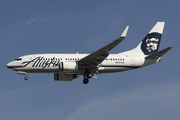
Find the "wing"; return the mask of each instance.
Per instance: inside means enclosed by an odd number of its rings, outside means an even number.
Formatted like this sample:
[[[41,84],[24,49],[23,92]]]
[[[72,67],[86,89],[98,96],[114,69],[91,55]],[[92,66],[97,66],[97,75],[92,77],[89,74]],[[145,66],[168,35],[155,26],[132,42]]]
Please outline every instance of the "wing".
[[[78,61],[78,63],[81,67],[92,68],[97,68],[98,64],[99,64],[106,59],[109,54],[108,52],[111,50],[122,41],[125,37],[127,33],[129,26],[127,26],[119,38],[115,40],[111,43],[100,49],[91,54],[90,54]]]

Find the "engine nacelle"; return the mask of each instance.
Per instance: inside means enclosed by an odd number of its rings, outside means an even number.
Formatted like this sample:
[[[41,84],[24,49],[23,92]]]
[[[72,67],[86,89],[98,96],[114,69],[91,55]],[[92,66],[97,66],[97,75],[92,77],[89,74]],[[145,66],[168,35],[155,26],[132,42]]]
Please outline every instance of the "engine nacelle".
[[[71,81],[76,78],[77,78],[77,75],[71,74],[66,74],[54,73],[54,80],[57,81]]]
[[[63,71],[78,71],[78,63],[76,62],[61,62],[60,65],[60,70]]]

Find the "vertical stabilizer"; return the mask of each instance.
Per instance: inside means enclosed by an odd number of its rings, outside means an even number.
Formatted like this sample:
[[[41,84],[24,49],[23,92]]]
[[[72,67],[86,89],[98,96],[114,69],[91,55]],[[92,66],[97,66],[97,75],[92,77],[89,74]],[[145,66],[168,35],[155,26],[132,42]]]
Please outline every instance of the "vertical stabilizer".
[[[150,55],[155,53],[158,52],[161,39],[161,38],[163,31],[165,22],[157,22],[156,24],[151,30],[145,37],[142,41],[140,45],[140,47],[142,51],[144,54],[145,55]]]
[[[141,55],[150,55],[155,53],[158,52],[161,39],[161,38],[163,31],[165,23],[166,22],[157,22],[156,24],[145,37],[135,49],[125,52],[124,53],[132,54]]]

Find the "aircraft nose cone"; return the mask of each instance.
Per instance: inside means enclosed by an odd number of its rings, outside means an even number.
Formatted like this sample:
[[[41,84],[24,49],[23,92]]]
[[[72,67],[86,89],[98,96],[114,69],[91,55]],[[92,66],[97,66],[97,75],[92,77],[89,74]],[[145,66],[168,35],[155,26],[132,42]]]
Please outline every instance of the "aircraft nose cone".
[[[10,64],[9,63],[5,66],[8,68],[10,68]]]
[[[8,63],[6,66],[7,68],[11,68],[12,66],[12,62]]]

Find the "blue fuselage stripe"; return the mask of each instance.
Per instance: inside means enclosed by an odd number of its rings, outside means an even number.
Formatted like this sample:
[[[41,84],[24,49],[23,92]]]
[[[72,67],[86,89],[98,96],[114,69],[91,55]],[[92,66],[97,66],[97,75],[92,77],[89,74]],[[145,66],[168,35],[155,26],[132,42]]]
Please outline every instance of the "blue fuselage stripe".
[[[98,67],[120,67],[133,68],[139,68],[141,66],[129,66],[117,65],[101,65]]]

